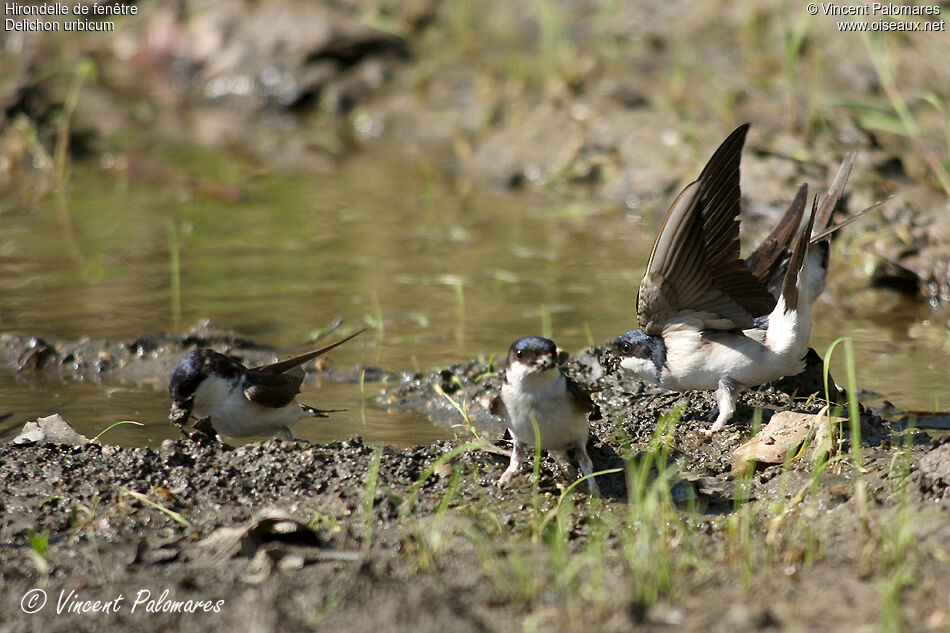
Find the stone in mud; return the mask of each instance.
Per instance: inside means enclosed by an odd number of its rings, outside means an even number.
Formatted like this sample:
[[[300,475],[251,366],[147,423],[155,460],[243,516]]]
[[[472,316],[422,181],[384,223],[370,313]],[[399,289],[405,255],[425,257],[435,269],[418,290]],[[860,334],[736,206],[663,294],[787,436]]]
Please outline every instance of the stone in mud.
[[[950,442],[945,442],[932,450],[920,459],[919,469],[921,477],[921,489],[926,490],[931,490],[942,495],[950,485]]]
[[[249,521],[242,525],[234,527],[221,527],[197,544],[203,548],[212,559],[220,562],[239,555],[251,559],[266,545],[270,550],[282,544],[287,546],[294,545],[314,547],[327,546],[319,535],[288,512],[277,508],[268,508],[260,511]]]

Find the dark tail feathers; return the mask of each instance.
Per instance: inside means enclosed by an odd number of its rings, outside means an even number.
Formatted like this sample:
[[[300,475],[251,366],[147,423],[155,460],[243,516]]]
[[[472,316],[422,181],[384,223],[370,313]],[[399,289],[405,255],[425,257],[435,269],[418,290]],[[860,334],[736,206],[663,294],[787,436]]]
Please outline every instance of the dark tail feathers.
[[[817,196],[813,203],[811,212],[806,226],[801,231],[791,257],[783,282],[781,294],[785,301],[785,313],[797,308],[799,299],[798,288],[798,282],[803,264],[804,264],[819,202]]]

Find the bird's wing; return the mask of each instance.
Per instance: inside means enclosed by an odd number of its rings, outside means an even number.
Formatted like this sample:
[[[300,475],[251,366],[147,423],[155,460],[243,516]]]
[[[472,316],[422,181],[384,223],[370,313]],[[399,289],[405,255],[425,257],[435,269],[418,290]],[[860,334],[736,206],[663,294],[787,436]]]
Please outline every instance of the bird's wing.
[[[249,401],[265,407],[276,408],[281,408],[291,403],[299,392],[304,375],[303,371],[284,373],[276,373],[264,370],[253,370],[246,373],[244,394]]]
[[[665,323],[682,311],[687,309],[703,321],[706,327],[718,329],[751,328],[755,317],[770,313],[776,301],[739,256],[739,216],[740,206],[739,167],[741,151],[748,128],[747,123],[736,129],[718,148],[703,170],[698,180],[688,185],[673,203],[661,227],[639,290],[637,306],[639,324],[649,334],[660,334]]]
[[[795,198],[780,220],[778,224],[771,232],[745,260],[747,266],[758,280],[764,284],[768,283],[774,273],[776,263],[790,251],[792,241],[801,225],[804,209],[807,201],[808,189],[807,184],[802,184]]]
[[[285,360],[254,368],[254,371],[273,373],[281,373],[285,372],[325,353],[357,336],[366,330],[366,327],[340,340],[323,347],[311,351]]]
[[[819,200],[816,196],[813,202],[812,209],[806,226],[800,230],[800,234],[789,261],[782,287],[781,294],[785,301],[785,309],[786,313],[798,307],[799,294],[798,289],[801,270],[808,252],[808,247],[815,219],[819,209]],[[809,301],[815,298],[810,296]]]
[[[591,398],[591,392],[581,387],[571,378],[565,376],[567,390],[578,409],[582,409],[586,412],[591,410],[595,404]]]
[[[819,232],[823,232],[830,227],[833,212],[843,192],[849,177],[856,157],[856,153],[848,153],[843,160],[838,172],[827,192],[821,201],[814,220],[814,225]]]
[[[591,398],[592,391],[585,389],[579,385],[572,379],[565,376],[567,390],[570,396],[574,406],[580,413],[586,414],[595,413],[590,419],[600,419],[600,410]]]
[[[495,416],[501,417],[507,420],[508,416],[507,409],[499,391],[491,400],[489,408],[490,413]]]

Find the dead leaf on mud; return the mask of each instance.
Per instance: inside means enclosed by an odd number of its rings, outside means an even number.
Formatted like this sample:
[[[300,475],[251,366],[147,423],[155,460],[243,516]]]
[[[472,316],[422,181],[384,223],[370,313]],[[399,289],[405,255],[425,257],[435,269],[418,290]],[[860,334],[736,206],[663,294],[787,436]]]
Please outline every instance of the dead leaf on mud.
[[[767,425],[752,438],[737,448],[733,454],[733,472],[738,472],[745,468],[752,461],[773,464],[782,463],[798,456],[799,449],[805,441],[811,441],[814,445],[808,460],[814,462],[831,451],[832,435],[831,431],[832,423],[839,424],[846,418],[828,416],[826,407],[815,414],[810,414],[787,411],[775,413]]]
[[[213,562],[220,563],[238,556],[252,560],[243,578],[246,583],[257,584],[267,579],[275,567],[287,570],[299,569],[309,563],[324,561],[359,561],[361,557],[360,553],[331,550],[331,545],[305,523],[298,520],[288,512],[280,509],[266,509],[259,512],[249,521],[241,526],[220,528],[198,543],[199,547],[206,548],[207,555]]]
[[[43,445],[48,443],[74,445],[82,445],[90,442],[89,438],[79,433],[59,414],[56,414],[25,423],[21,431],[10,441],[14,444],[31,445]]]

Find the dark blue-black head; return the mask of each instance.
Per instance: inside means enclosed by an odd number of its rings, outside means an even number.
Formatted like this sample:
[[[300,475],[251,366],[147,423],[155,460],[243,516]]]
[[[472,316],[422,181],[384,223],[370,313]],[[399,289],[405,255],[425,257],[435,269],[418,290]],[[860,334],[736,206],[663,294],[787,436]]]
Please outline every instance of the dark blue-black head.
[[[549,339],[536,336],[529,336],[518,339],[510,346],[508,356],[508,366],[512,367],[517,362],[523,364],[534,369],[543,370],[554,368],[557,364],[557,348],[555,343]]]
[[[605,363],[611,370],[618,364],[630,369],[641,364],[637,361],[647,361],[653,365],[658,372],[666,362],[666,347],[661,337],[648,335],[640,329],[636,329],[623,333],[607,346],[606,351],[608,355],[613,357]]]
[[[245,369],[236,361],[211,349],[204,348],[191,351],[182,357],[171,374],[169,385],[169,391],[172,401],[172,406],[169,419],[176,424],[183,424],[190,415],[193,407],[195,394],[200,385],[207,377],[214,375],[227,379],[238,379]]]

